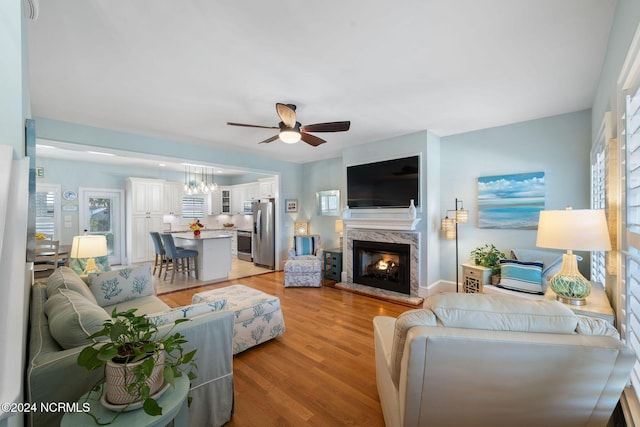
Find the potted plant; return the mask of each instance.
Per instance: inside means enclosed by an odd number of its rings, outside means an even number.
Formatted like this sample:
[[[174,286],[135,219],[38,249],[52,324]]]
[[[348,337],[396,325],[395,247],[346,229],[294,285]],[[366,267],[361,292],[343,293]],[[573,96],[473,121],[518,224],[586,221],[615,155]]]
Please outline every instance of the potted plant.
[[[194,371],[196,367],[194,357],[196,350],[185,353],[182,345],[187,342],[182,334],[172,332],[173,328],[160,336],[156,325],[150,321],[146,315],[136,316],[134,308],[124,312],[118,312],[114,309],[110,320],[104,321],[102,329],[88,338],[96,341],[83,349],[77,359],[77,363],[90,371],[103,367],[106,373],[93,390],[102,390],[108,402],[117,405],[123,405],[123,411],[130,403],[143,401],[143,410],[150,415],[161,415],[163,410],[152,396],[166,383],[174,386],[174,378],[183,375],[183,369],[189,368],[189,379],[195,378]],[[174,325],[186,321],[190,319],[178,319]]]
[[[472,258],[474,259],[475,265],[480,265],[491,269],[492,280],[492,284],[496,284],[499,283],[500,271],[500,267],[499,260],[506,258],[506,255],[492,244],[485,244],[484,246],[475,248],[471,253]]]

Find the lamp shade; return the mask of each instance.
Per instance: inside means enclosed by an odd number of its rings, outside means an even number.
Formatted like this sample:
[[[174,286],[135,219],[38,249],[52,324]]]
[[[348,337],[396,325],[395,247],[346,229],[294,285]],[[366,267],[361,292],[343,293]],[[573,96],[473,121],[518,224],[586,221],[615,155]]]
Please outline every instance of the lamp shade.
[[[457,210],[455,211],[456,215],[455,219],[457,223],[467,223],[469,218],[469,212],[468,210],[460,209],[462,210]]]
[[[342,220],[336,220],[335,223],[335,232],[339,233],[343,232],[344,225]]]
[[[305,221],[295,221],[294,226],[294,234],[297,235],[308,235],[309,230],[308,229],[308,223]]]
[[[540,212],[536,246],[545,248],[569,250],[596,251],[601,250],[608,251],[612,249],[605,215],[603,210],[568,210],[546,210]]]
[[[73,238],[70,258],[94,258],[108,255],[106,237],[103,235],[88,235],[84,236],[76,236]]]

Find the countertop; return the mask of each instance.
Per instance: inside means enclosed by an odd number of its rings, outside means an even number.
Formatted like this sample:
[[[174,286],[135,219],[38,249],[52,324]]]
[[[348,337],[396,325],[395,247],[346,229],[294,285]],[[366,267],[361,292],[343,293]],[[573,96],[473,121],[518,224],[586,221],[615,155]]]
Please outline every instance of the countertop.
[[[201,230],[204,231],[250,231],[248,232],[252,231],[248,229],[244,229],[233,227],[209,228],[208,227]],[[180,230],[168,230],[163,232],[166,233],[175,234],[178,233],[189,233],[193,231],[189,229],[182,229]]]
[[[201,237],[195,237],[192,231],[180,233],[174,233],[174,238],[179,238],[191,240],[206,239],[232,238],[232,235],[223,231],[225,230],[207,230],[209,231],[202,230],[200,236]]]

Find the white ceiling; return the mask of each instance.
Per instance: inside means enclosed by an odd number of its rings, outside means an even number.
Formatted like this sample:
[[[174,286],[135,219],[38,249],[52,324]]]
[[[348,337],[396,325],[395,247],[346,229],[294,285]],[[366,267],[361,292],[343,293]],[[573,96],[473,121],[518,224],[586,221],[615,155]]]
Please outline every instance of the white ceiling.
[[[591,108],[615,8],[616,0],[438,0],[366,1],[344,0],[307,1],[161,0],[40,1],[39,18],[28,25],[32,115],[190,143],[208,145],[300,163],[339,156],[345,147],[427,129],[442,136]],[[292,146],[277,140],[269,144],[256,144],[277,133],[273,130],[225,126],[227,121],[273,126],[278,124],[275,102],[297,104],[298,119],[303,125],[321,122],[351,120],[350,132],[316,134],[329,142],[315,148],[300,142]]]

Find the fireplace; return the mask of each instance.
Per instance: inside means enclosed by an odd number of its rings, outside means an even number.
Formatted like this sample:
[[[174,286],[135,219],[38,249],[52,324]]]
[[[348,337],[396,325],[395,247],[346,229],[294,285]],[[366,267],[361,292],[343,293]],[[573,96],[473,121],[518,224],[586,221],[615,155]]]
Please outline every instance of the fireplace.
[[[373,241],[353,240],[353,283],[360,284],[405,294],[411,295],[410,266],[410,245],[406,244]]]

